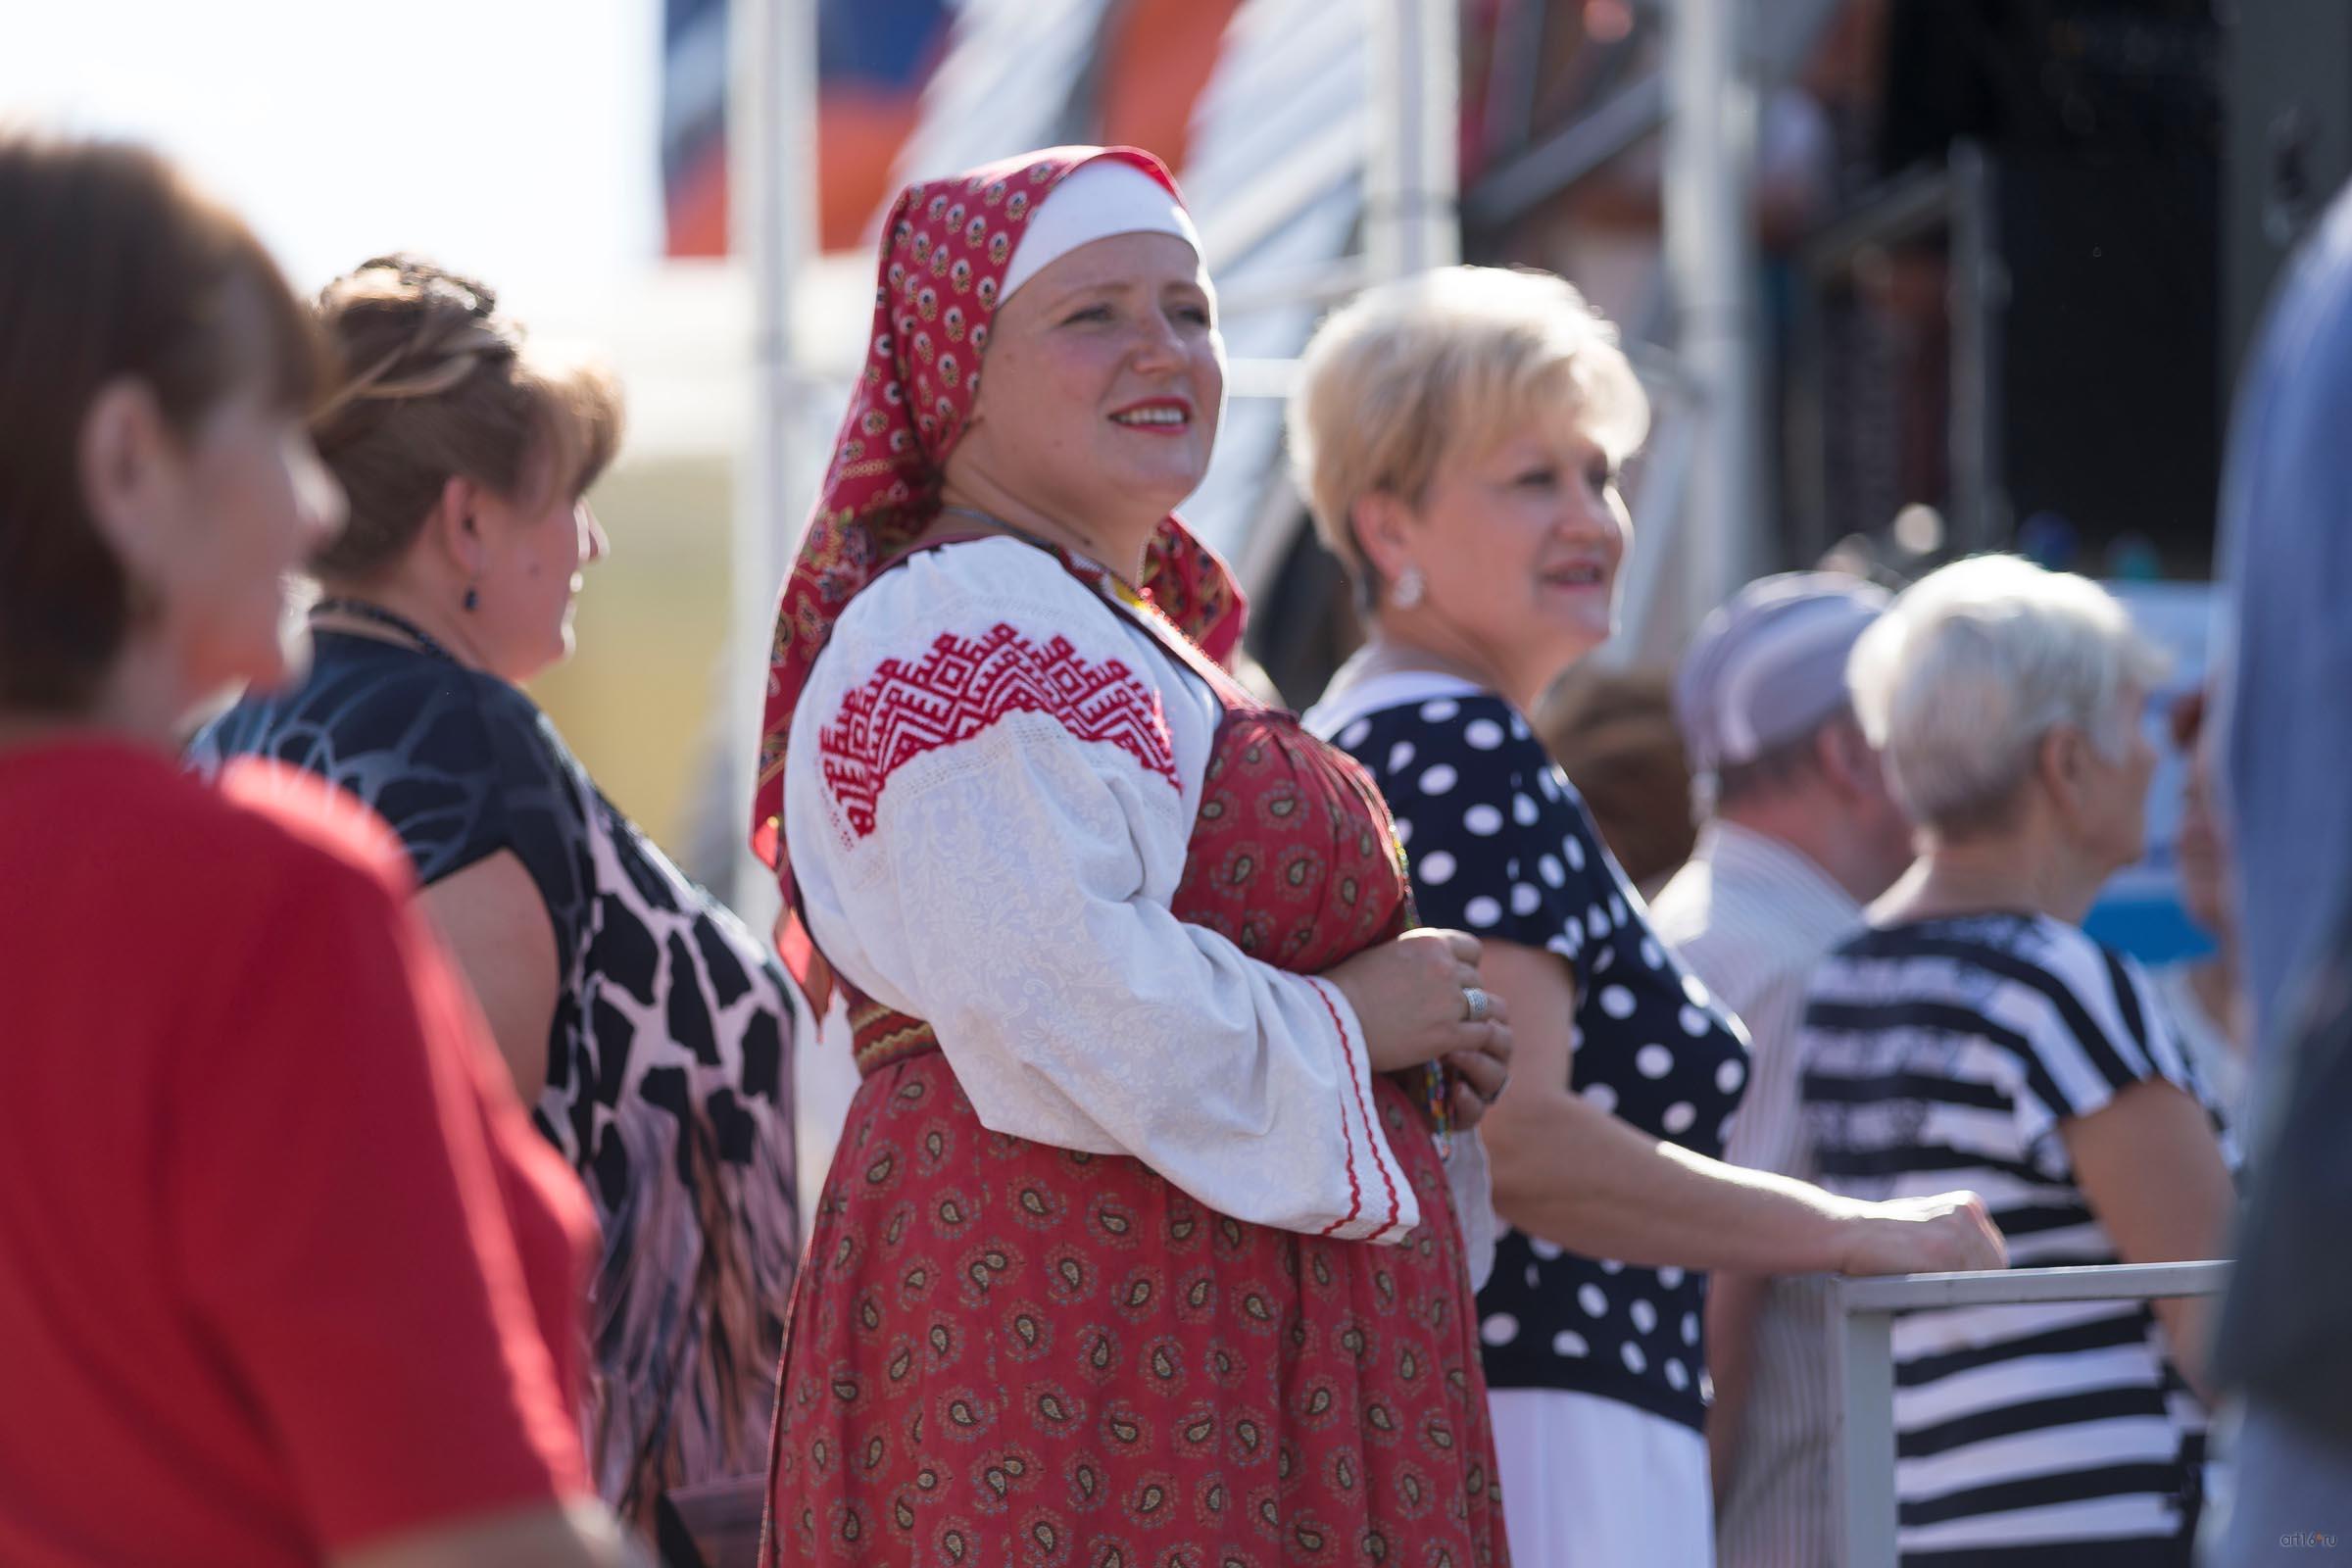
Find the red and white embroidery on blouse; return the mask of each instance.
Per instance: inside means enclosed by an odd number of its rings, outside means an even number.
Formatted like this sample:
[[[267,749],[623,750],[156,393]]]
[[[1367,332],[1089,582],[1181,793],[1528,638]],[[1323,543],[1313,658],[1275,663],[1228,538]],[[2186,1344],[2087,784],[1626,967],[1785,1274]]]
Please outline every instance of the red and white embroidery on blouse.
[[[1013,712],[1051,715],[1079,740],[1109,742],[1177,790],[1181,788],[1161,700],[1116,659],[1091,663],[1058,635],[1040,647],[1004,622],[974,639],[943,632],[918,663],[886,659],[867,681],[847,693],[833,721],[818,734],[821,773],[852,831],[862,840],[874,831],[878,799],[892,772],[929,752],[969,740]]]

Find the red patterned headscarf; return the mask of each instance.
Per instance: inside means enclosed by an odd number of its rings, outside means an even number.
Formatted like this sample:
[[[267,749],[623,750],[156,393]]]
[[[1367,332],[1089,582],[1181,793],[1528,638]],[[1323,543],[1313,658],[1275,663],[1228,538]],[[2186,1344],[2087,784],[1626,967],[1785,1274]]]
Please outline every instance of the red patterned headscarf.
[[[753,817],[753,850],[776,871],[790,910],[793,889],[781,817],[786,747],[797,702],[836,620],[853,598],[937,517],[943,466],[966,425],[1004,274],[1030,219],[1062,178],[1104,157],[1130,162],[1175,194],[1174,180],[1155,157],[1135,148],[1062,147],[1036,152],[904,189],[883,231],[870,351],[852,398],[798,561],[783,587],[772,650]],[[1221,664],[1229,662],[1242,636],[1245,605],[1223,564],[1170,515],[1149,548],[1143,591],[1155,607]]]

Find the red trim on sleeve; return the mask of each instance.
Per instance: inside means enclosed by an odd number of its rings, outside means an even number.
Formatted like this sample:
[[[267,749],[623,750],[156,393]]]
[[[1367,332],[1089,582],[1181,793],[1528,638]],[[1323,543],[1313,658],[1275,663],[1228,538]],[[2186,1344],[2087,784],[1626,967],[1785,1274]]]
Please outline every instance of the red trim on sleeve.
[[[1308,977],[1340,1036],[1354,1098],[1357,1120],[1361,1122],[1367,1144],[1375,1150],[1374,1163],[1381,1176],[1388,1201],[1387,1217],[1374,1237],[1384,1234],[1396,1223],[1399,1211],[1396,1190],[1386,1163],[1377,1156],[1377,1136],[1370,1117],[1361,1081],[1355,1071],[1353,1044],[1345,1022],[1326,989],[1328,982]],[[1354,1130],[1349,1126],[1343,1106],[1343,1130],[1348,1149],[1346,1167],[1352,1202],[1348,1213],[1327,1226],[1318,1234],[1327,1236],[1356,1219],[1362,1208],[1360,1186],[1354,1164]]]

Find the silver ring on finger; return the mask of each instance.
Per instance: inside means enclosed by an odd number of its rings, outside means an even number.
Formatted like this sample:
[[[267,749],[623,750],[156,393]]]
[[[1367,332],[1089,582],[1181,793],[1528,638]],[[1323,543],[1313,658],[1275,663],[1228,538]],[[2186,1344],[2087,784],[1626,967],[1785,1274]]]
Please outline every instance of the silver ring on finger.
[[[1486,1021],[1492,1010],[1490,994],[1481,987],[1471,986],[1463,989],[1467,1020],[1474,1024]]]

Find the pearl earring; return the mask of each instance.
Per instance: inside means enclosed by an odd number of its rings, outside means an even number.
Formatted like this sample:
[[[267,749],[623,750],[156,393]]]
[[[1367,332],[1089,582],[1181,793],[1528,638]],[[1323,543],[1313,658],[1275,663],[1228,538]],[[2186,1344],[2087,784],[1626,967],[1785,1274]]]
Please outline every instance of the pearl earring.
[[[1417,567],[1407,566],[1397,577],[1392,593],[1392,603],[1398,609],[1409,609],[1421,602],[1425,592],[1425,580]]]

